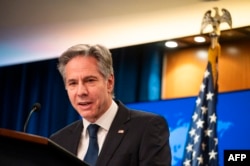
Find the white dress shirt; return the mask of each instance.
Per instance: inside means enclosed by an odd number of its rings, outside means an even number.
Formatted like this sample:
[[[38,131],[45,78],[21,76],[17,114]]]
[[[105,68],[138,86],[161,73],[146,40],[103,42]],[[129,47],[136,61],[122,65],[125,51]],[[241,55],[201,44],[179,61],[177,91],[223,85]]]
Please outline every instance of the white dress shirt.
[[[113,100],[112,103],[108,110],[95,122],[96,125],[97,123],[100,127],[97,134],[98,139],[99,153],[100,153],[102,147],[105,139],[110,128],[112,122],[117,112],[118,108],[117,104],[116,104]],[[87,152],[89,141],[89,136],[87,130],[87,128],[90,123],[91,122],[89,122],[83,118],[83,124],[84,128],[82,132],[80,141],[78,147],[77,157],[82,160]]]

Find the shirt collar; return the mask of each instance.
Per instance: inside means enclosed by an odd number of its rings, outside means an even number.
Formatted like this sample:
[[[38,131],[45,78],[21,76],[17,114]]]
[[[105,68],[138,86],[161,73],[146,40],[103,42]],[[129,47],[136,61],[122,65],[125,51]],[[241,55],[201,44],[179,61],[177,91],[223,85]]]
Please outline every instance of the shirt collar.
[[[113,99],[112,102],[110,106],[106,112],[94,123],[97,124],[103,129],[106,131],[108,131],[115,116],[118,110],[118,106],[114,101]],[[87,126],[91,123],[83,118],[84,132],[83,130],[85,136],[86,134]]]

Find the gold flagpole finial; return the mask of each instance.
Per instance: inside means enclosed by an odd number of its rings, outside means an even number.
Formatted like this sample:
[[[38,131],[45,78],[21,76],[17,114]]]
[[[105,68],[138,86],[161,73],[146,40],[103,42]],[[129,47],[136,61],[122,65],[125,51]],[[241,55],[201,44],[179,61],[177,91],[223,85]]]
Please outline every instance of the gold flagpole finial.
[[[209,10],[204,14],[202,22],[201,27],[200,33],[203,33],[204,29],[210,24],[212,25],[213,31],[210,33],[214,35],[220,36],[220,24],[225,22],[226,23],[232,28],[232,18],[230,13],[227,9],[223,8],[221,9],[222,13],[222,15],[219,14],[219,10],[218,7],[214,7],[215,12],[214,16],[212,16],[212,12],[213,11]]]

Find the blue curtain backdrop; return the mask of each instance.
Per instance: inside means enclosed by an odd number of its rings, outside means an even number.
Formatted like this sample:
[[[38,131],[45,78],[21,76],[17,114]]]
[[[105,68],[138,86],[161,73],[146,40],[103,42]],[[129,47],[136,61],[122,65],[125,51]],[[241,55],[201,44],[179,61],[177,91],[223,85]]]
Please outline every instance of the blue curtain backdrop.
[[[38,112],[34,112],[30,120],[26,131],[29,133],[35,134],[47,137],[54,132],[75,120],[80,118],[71,105],[69,101],[60,75],[56,68],[57,63],[57,59],[43,61],[23,64],[4,67],[0,67],[0,127],[19,131],[23,131],[25,121],[34,103],[37,102],[41,103],[41,110]],[[125,103],[155,100],[159,100],[161,95],[161,70],[163,53],[160,46],[155,44],[142,45],[116,49],[111,50],[113,56],[115,75],[115,97]]]

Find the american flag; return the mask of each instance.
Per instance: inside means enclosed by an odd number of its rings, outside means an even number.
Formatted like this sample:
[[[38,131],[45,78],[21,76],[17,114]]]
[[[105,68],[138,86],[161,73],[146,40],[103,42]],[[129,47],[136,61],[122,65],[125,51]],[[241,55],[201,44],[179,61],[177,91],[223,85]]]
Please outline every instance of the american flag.
[[[187,144],[185,148],[185,152],[183,160],[183,166],[214,166],[218,165],[218,149],[217,126],[216,105],[217,91],[217,87],[213,80],[212,65],[209,61],[207,66],[202,83],[200,89],[199,96],[197,97],[195,110],[192,117],[192,123],[189,130]]]

